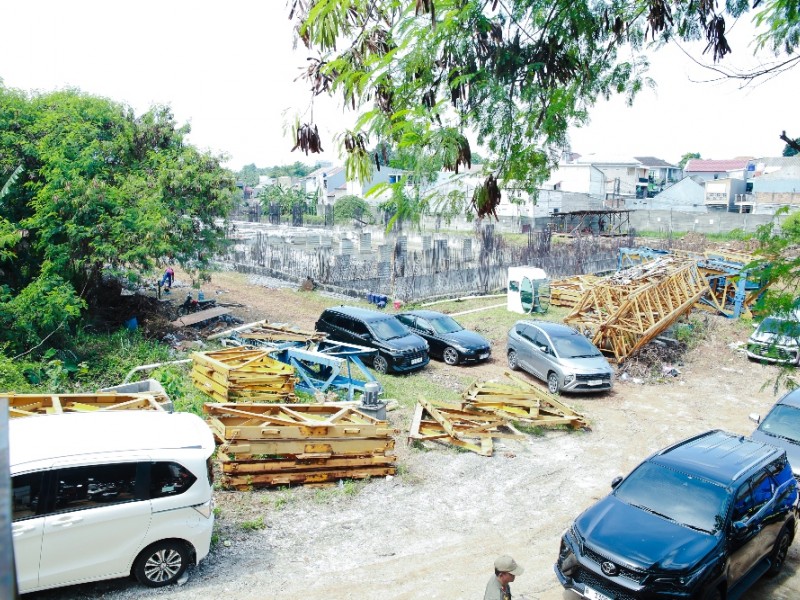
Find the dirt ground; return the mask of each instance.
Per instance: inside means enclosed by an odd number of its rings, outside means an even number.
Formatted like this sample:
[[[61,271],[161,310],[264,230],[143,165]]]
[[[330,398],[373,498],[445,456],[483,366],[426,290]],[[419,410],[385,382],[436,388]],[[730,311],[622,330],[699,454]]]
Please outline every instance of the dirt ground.
[[[695,433],[717,428],[747,435],[754,427],[747,414],[765,413],[777,397],[766,383],[777,376],[777,369],[749,362],[734,344],[744,338],[743,324],[712,316],[708,339],[687,354],[678,376],[650,385],[618,380],[615,389],[606,395],[567,397],[567,401],[589,418],[593,426],[589,432],[553,431],[521,441],[498,441],[492,458],[440,447],[424,451],[407,447],[403,430],[397,435],[398,476],[338,487],[244,492],[216,491],[218,538],[209,557],[191,572],[185,585],[150,591],[123,579],[32,594],[26,598],[46,599],[225,598],[231,600],[301,598],[308,600],[441,598],[450,600],[481,598],[496,555],[510,553],[527,570],[512,586],[514,598],[529,600],[576,599],[562,589],[552,571],[561,533],[579,512],[608,492],[611,479],[627,472],[649,453]],[[243,275],[219,272],[204,289],[204,293],[244,305],[231,310],[246,323],[264,318],[311,329],[326,300],[311,296],[302,304],[291,290],[250,284]],[[794,542],[784,571],[776,580],[760,582],[744,597],[748,600],[770,598],[790,600],[800,597],[800,541]],[[476,379],[499,379],[506,367],[503,347],[495,347],[492,361],[469,370]],[[458,368],[432,361],[420,376],[443,378]],[[389,413],[391,423],[398,428],[409,419],[403,409]]]

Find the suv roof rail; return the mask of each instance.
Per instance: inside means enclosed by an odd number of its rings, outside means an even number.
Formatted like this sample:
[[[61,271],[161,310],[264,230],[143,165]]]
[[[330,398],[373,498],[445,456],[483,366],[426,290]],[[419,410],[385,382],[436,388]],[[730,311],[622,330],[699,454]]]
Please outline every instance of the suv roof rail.
[[[767,460],[775,460],[783,451],[745,436],[715,429],[691,437],[666,448],[651,456],[664,464],[690,472],[721,484],[728,485]],[[704,440],[709,440],[706,446],[699,444]]]

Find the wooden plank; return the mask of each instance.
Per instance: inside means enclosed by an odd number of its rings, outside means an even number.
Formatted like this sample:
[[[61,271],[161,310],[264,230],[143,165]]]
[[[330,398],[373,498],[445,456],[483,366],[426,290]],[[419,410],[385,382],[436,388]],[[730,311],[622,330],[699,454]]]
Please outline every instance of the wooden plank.
[[[340,454],[373,454],[384,453],[394,449],[394,438],[386,439],[320,439],[310,443],[303,440],[233,440],[225,442],[219,447],[219,451],[235,454],[276,455],[292,455],[326,453],[333,455]]]
[[[231,416],[237,416],[262,419],[290,425],[301,423],[306,423],[310,419],[318,418],[325,422],[334,421],[331,417],[335,416],[337,421],[344,421],[357,424],[381,424],[385,422],[358,411],[356,403],[311,403],[307,404],[293,403],[273,403],[269,404],[259,403],[206,403],[203,411],[210,415]],[[346,419],[343,411],[347,411]]]
[[[180,317],[171,323],[172,327],[176,328],[189,326],[220,316],[230,313],[230,309],[223,307],[214,307],[209,309],[203,310]]]
[[[228,422],[224,418],[208,419],[220,424],[218,430],[225,439],[231,438],[231,432],[235,430],[237,439],[253,440],[278,438],[283,439],[350,438],[364,438],[387,437],[394,431],[385,427],[374,425],[362,425],[356,428],[346,424],[336,425],[322,425],[313,427],[305,425],[297,425],[256,424],[244,425]]]
[[[151,393],[132,393],[101,392],[94,394],[83,393],[73,394],[9,394],[10,409],[16,410],[16,416],[39,414],[61,414],[65,412],[85,412],[102,410],[129,409],[163,410],[163,406],[156,401]],[[163,396],[164,402],[168,401],[167,397]]]
[[[420,430],[420,426],[424,410],[421,404],[417,403],[415,406],[414,414],[413,414],[408,437],[410,440],[421,435]]]
[[[390,466],[395,464],[396,456],[371,455],[362,457],[339,457],[321,458],[266,460],[228,460],[220,461],[223,473],[230,475],[239,475],[260,473],[301,472],[306,471],[324,469],[360,468],[374,466]]]
[[[343,479],[362,479],[392,475],[396,473],[396,467],[367,467],[369,468],[324,470],[313,472],[286,473],[274,474],[257,474],[241,476],[223,476],[223,485],[245,489],[262,486],[280,486],[300,483],[308,484],[337,481]]]

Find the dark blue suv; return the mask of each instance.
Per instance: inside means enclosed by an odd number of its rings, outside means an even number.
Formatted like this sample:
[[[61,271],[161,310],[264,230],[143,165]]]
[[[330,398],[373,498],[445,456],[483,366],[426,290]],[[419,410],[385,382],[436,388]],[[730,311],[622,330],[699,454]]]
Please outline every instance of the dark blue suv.
[[[327,333],[331,340],[358,345],[377,350],[372,359],[372,368],[381,373],[393,372],[402,373],[424,368],[429,362],[429,345],[424,339],[413,333],[403,324],[391,315],[372,310],[343,305],[326,309],[315,324],[315,330]]]
[[[562,585],[591,600],[615,600],[685,598],[704,600],[736,599],[762,575],[775,575],[781,570],[795,533],[798,491],[785,451],[751,439],[715,430],[691,438],[651,455],[626,477],[613,480],[611,493],[583,512],[563,535],[555,571]]]

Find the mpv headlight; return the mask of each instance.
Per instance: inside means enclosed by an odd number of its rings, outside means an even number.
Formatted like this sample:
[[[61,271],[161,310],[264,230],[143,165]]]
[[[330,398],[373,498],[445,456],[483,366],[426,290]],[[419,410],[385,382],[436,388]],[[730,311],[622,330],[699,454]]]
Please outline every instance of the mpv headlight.
[[[567,385],[571,383],[575,380],[576,376],[573,372],[568,374],[564,374],[564,384]]]

